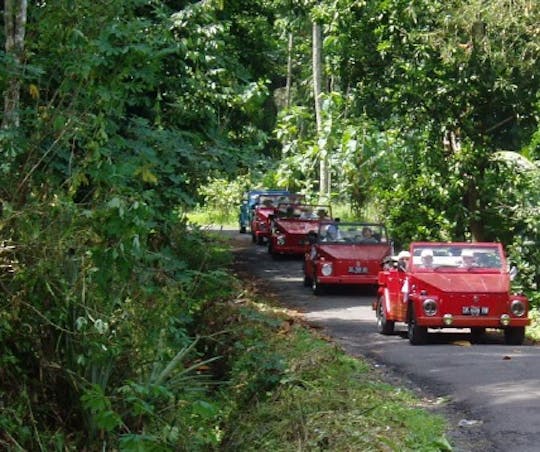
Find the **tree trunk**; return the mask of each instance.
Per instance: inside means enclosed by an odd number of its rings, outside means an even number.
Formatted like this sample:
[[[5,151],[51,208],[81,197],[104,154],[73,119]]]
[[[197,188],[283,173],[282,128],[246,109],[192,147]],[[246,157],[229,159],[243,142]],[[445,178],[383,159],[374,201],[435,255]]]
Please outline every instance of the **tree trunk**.
[[[319,197],[321,202],[325,202],[329,201],[330,190],[329,187],[329,176],[327,151],[323,135],[321,95],[322,85],[322,34],[320,24],[313,22],[313,40],[312,44],[313,60],[313,83],[315,106],[317,134],[319,149],[320,168],[319,171]]]
[[[293,33],[289,31],[288,42],[288,56],[287,65],[286,88],[286,108],[290,107],[291,92],[292,80],[292,65],[293,59],[292,55],[293,47]]]
[[[6,89],[4,93],[4,114],[1,127],[5,128],[18,127],[20,122],[19,113],[20,89],[21,84],[20,75],[20,66],[23,58],[25,34],[27,15],[27,0],[4,0],[4,7],[5,50],[9,62],[11,59],[11,64],[8,69],[11,74],[8,80]]]

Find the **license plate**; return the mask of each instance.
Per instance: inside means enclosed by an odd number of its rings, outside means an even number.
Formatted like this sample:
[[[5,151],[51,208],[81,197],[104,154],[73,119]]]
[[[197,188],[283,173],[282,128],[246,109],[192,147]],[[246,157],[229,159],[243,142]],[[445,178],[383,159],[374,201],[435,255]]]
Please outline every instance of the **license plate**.
[[[368,273],[368,269],[367,267],[355,266],[351,266],[348,268],[348,272],[350,273],[357,274],[363,274]]]
[[[468,306],[464,306],[462,309],[462,314],[464,315],[479,316],[484,315],[488,315],[489,313],[489,309],[488,307]]]

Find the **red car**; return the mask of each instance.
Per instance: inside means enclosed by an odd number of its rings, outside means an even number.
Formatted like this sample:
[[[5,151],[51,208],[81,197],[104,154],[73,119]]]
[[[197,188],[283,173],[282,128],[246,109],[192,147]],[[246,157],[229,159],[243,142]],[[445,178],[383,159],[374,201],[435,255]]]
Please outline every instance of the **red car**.
[[[287,204],[280,204],[276,212],[272,217],[272,222],[271,233],[268,243],[268,251],[275,259],[281,255],[303,255],[308,250],[310,243],[308,235],[317,231],[319,226],[319,222],[323,220],[330,220],[332,214],[330,205]]]
[[[313,240],[310,250],[305,254],[304,269],[304,285],[307,287],[311,286],[315,295],[321,294],[326,285],[377,285],[379,272],[385,259],[392,254],[391,245],[387,235],[385,226],[381,224],[333,221],[320,223],[317,235]]]
[[[296,194],[289,194],[285,195],[281,194],[261,194],[258,198],[252,212],[250,223],[251,234],[253,242],[263,246],[265,241],[270,235],[271,217],[275,215],[279,204],[290,203],[295,203],[302,202],[304,198],[304,195]]]
[[[520,294],[513,294],[510,290],[510,275],[502,245],[498,243],[431,243],[419,242],[411,244],[410,253],[412,257],[403,269],[397,267],[379,272],[378,299],[372,304],[376,314],[378,331],[382,334],[392,334],[396,322],[406,322],[409,342],[414,345],[428,342],[428,328],[470,328],[473,342],[484,333],[486,328],[503,329],[506,344],[519,345],[524,342],[525,328],[529,323],[527,298]]]

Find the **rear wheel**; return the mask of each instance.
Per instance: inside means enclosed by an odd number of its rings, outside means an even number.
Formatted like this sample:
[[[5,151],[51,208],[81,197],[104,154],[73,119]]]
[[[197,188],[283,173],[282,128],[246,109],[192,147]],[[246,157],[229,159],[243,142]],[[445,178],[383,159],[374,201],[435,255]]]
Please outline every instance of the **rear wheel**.
[[[504,336],[505,344],[510,345],[522,345],[525,337],[525,327],[509,327],[504,330]]]
[[[412,306],[410,306],[409,311],[408,326],[407,330],[409,342],[413,345],[421,345],[426,343],[428,336],[427,327],[418,326],[417,322],[416,315]]]
[[[385,311],[384,306],[384,297],[381,296],[377,304],[376,314],[377,318],[377,329],[380,334],[389,335],[393,333],[394,331],[395,322],[393,321],[387,320]]]

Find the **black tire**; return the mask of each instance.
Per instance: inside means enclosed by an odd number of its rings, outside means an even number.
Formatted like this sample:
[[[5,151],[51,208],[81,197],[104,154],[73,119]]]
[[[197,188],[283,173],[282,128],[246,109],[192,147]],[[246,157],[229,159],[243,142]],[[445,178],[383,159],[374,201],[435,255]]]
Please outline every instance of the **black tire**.
[[[509,327],[504,329],[504,340],[506,345],[522,345],[524,341],[525,337],[525,327]]]
[[[385,311],[384,306],[384,297],[381,296],[378,301],[376,309],[377,325],[377,329],[380,334],[387,335],[393,334],[395,325],[394,321],[387,320]]]
[[[316,276],[314,275],[311,282],[312,291],[314,295],[318,296],[323,294],[324,292],[323,286],[320,284]]]
[[[428,336],[427,327],[422,327],[417,325],[416,319],[416,315],[412,306],[409,307],[408,326],[407,328],[408,338],[411,345],[422,345],[427,342]]]
[[[478,343],[482,342],[482,340],[485,334],[486,329],[482,327],[471,327],[471,331],[470,338],[471,343]]]
[[[312,286],[312,282],[311,278],[306,275],[304,275],[303,283],[304,287],[310,287]]]
[[[241,226],[239,230],[239,233],[243,234],[246,233],[246,228],[245,226]]]
[[[258,245],[264,245],[264,237],[260,235],[258,236],[257,236],[256,240]]]

